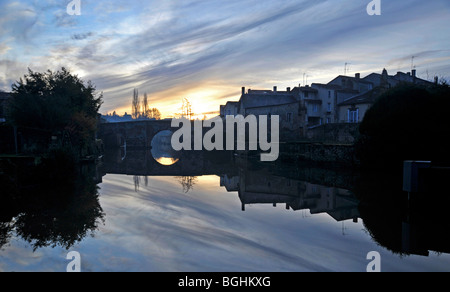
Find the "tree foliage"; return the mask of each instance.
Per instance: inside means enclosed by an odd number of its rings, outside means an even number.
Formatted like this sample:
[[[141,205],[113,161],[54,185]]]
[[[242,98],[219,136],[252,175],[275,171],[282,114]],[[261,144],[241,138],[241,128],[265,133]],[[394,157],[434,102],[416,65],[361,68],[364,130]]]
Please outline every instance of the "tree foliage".
[[[367,112],[360,126],[361,137],[357,144],[357,152],[364,166],[368,166],[400,169],[404,160],[430,160],[436,162],[450,162],[448,151],[450,144],[448,137],[450,137],[450,121],[448,117],[448,110],[450,106],[450,90],[448,86],[444,85],[429,87],[414,85],[401,85],[384,93]]]
[[[160,111],[156,108],[151,108],[148,100],[148,96],[146,92],[142,101],[141,103],[137,88],[133,90],[132,107],[132,118],[135,119],[157,119],[157,120],[161,119],[161,115]]]
[[[136,89],[133,90],[132,108],[132,114],[131,114],[133,119],[137,119],[139,118],[141,113],[140,112],[140,100],[138,92],[138,90]]]
[[[20,127],[43,130],[52,135],[56,135],[64,132],[69,134],[73,146],[84,146],[88,143],[88,139],[93,138],[96,130],[98,111],[102,103],[102,94],[98,95],[94,86],[90,81],[86,83],[77,76],[72,74],[67,69],[63,68],[54,73],[50,70],[44,73],[34,72],[29,68],[28,74],[12,85],[12,98],[9,106],[8,117],[13,125]]]

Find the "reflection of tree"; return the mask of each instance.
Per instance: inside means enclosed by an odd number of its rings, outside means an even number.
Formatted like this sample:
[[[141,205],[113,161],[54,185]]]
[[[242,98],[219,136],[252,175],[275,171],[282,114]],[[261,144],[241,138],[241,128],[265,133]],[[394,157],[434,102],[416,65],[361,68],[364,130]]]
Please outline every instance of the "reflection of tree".
[[[402,190],[401,179],[388,173],[363,173],[357,181],[354,192],[360,201],[359,211],[366,231],[376,243],[396,254],[403,256],[414,254],[425,255],[430,251],[450,253],[450,239],[445,232],[450,229],[450,221],[448,217],[448,207],[450,199],[443,190],[445,183],[448,179],[448,175],[443,171],[440,177],[437,171],[428,173],[427,181],[430,189],[422,193],[411,193],[409,200],[407,193]],[[427,177],[425,172],[423,178]]]
[[[15,189],[15,193],[10,193],[5,196],[0,197],[0,211],[9,209],[14,211],[0,218],[0,247],[6,244],[12,233],[16,234],[32,245],[35,250],[41,247],[52,246],[59,246],[68,249],[88,235],[92,235],[97,228],[99,221],[103,221],[104,215],[98,199],[98,187],[93,179],[95,168],[87,165],[82,171],[68,171],[61,173],[60,169],[54,167],[54,163],[45,164],[25,170],[21,167],[14,183],[6,187]],[[54,168],[48,168],[50,164]]]
[[[181,177],[176,177],[182,186],[183,191],[184,193],[188,193],[191,190],[193,190],[193,186],[195,185],[197,181],[197,177],[195,176],[179,176]]]
[[[140,181],[140,177],[136,175],[134,175],[133,178],[133,180],[135,188],[135,192],[137,192],[139,189]]]
[[[133,178],[133,180],[135,188],[135,192],[138,192],[139,191],[139,187],[141,182],[141,177],[136,175],[134,175]],[[148,186],[148,176],[144,176],[144,182],[145,186]]]

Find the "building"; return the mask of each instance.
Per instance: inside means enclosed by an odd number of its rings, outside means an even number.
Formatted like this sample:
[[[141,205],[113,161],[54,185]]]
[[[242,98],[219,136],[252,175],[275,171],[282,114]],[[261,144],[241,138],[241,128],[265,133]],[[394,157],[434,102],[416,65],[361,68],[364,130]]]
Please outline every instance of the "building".
[[[102,115],[101,118],[103,122],[111,123],[128,122],[134,121],[131,115],[126,113],[122,116],[115,114],[115,111],[113,114],[107,115]]]
[[[279,116],[280,128],[280,139],[284,141],[297,139],[303,135],[304,127],[303,108],[298,96],[288,88],[284,91],[278,91],[276,86],[271,90],[249,90],[245,93],[245,88],[242,88],[242,95],[238,104],[238,109],[235,113],[245,116],[251,115],[258,116],[263,115],[268,116],[269,120],[273,116]]]
[[[381,94],[386,90],[402,83],[408,83],[433,86],[438,83],[436,77],[434,83],[417,77],[416,69],[408,73],[398,72],[394,75],[389,75],[386,69],[383,69],[381,74],[377,73],[372,73],[363,78],[359,72],[352,76],[338,76],[326,84],[314,83],[308,86],[289,88],[284,91],[279,91],[276,86],[271,90],[255,90],[242,88],[242,93],[239,101],[228,102],[220,107],[221,116],[232,115],[265,115],[269,116],[276,115],[280,116],[280,139],[284,141],[308,137],[307,132],[325,124],[360,123],[363,119],[365,114]]]
[[[220,116],[223,117],[230,115],[236,116],[238,114],[240,105],[239,103],[240,102],[230,101],[225,104],[227,105],[222,105],[220,109]]]
[[[374,89],[355,96],[348,99],[338,104],[339,118],[339,123],[361,123],[366,113],[375,102],[376,100],[386,89],[379,86]]]
[[[356,91],[360,93],[366,92],[372,89],[373,87],[373,83],[365,79],[361,79],[360,74],[361,73],[356,73],[354,77],[341,75],[337,77],[328,83],[330,85],[334,85],[338,86],[342,89],[346,89]]]
[[[389,75],[386,69],[383,69],[382,74],[372,73],[365,77],[363,80],[372,84],[371,89],[367,91],[363,91],[356,95],[342,101],[337,104],[338,119],[337,123],[361,123],[367,111],[384,92],[389,89],[403,83],[408,83],[429,86],[433,86],[437,84],[437,78],[434,83],[417,77],[415,69],[408,73],[398,72],[394,76]]]
[[[247,206],[265,204],[275,207],[279,205],[284,205],[285,209],[296,211],[308,209],[311,214],[319,214],[326,213],[339,222],[351,219],[356,222],[359,217],[358,205],[359,203],[349,190],[340,188],[314,184],[309,182],[273,174],[263,169],[256,171],[250,171],[240,168],[237,176],[229,177],[225,175],[221,176],[221,186],[224,186],[228,192],[237,192],[241,203],[241,210],[245,211]]]
[[[10,93],[0,92],[0,123],[5,122],[6,120],[6,109],[7,103],[11,96],[10,97]]]
[[[388,75],[387,69],[383,69],[383,71],[381,74],[377,73],[372,73],[365,77],[364,78],[365,81],[372,83],[374,87],[379,86],[390,88],[394,87],[402,83],[409,83],[428,86],[432,86],[437,84],[437,79],[433,82],[428,81],[417,77],[417,73],[415,69],[410,72],[405,73],[401,72],[397,72],[396,75]]]

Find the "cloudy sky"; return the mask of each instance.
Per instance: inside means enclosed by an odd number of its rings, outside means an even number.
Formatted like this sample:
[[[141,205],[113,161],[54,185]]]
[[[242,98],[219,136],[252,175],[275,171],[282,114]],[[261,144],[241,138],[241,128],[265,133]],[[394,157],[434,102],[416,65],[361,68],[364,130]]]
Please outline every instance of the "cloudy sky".
[[[131,112],[132,89],[137,88],[141,94],[147,93],[152,106],[159,108],[165,118],[180,110],[182,97],[191,101],[195,113],[215,111],[228,100],[238,100],[242,86],[253,89],[294,87],[304,83],[327,82],[345,72],[345,63],[349,63],[347,74],[361,73],[363,77],[372,72],[380,72],[385,68],[391,73],[411,71],[412,56],[419,77],[432,80],[434,76],[450,79],[450,0],[381,0],[381,16],[369,16],[365,10],[370,0],[180,0],[116,0],[81,0],[81,15],[68,15],[66,9],[71,0],[0,0],[0,89],[9,91],[12,84],[26,73],[28,67],[35,71],[56,70],[64,66],[85,80],[91,80],[104,95],[104,103],[100,112]]]

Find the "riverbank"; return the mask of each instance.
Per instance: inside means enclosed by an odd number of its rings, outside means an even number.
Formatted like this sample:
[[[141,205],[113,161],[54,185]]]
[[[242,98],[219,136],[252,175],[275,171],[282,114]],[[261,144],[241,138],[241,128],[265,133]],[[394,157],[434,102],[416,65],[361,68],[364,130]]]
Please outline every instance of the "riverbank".
[[[341,166],[357,168],[361,165],[355,154],[355,145],[353,144],[332,143],[314,142],[287,142],[280,144],[280,159],[285,160],[291,160],[317,163],[321,164]]]

